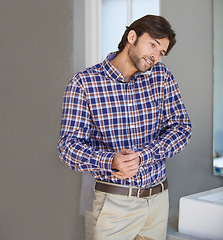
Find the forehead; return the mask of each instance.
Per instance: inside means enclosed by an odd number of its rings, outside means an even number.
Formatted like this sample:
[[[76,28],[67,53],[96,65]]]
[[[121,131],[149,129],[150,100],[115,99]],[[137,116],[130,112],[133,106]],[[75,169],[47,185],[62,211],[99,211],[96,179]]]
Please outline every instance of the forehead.
[[[163,38],[161,39],[153,38],[147,33],[145,33],[141,36],[139,37],[143,38],[146,41],[153,41],[154,43],[158,43],[157,44],[161,49],[165,51],[167,50],[169,45],[169,41],[168,37]]]

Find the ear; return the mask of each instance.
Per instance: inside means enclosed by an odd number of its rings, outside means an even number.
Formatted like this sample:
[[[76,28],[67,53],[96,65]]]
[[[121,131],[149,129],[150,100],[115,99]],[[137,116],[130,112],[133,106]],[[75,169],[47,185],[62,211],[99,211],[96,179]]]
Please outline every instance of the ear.
[[[137,35],[135,31],[133,30],[131,30],[128,34],[127,38],[129,43],[132,44],[136,41],[137,37]]]

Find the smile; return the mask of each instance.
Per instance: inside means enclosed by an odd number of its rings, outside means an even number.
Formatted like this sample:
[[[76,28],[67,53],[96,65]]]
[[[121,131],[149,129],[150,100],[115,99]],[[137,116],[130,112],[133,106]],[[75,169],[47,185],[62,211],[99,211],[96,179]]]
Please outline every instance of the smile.
[[[150,65],[153,63],[151,62],[145,58],[144,58],[146,62]]]

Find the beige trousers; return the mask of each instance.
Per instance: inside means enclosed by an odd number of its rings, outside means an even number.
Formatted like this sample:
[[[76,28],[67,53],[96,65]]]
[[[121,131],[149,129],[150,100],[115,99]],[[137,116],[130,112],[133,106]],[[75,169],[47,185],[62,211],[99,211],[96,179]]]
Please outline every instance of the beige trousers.
[[[168,190],[153,196],[145,198],[130,197],[126,196],[107,193],[96,191],[95,194],[95,199],[93,205],[93,240],[138,240],[142,239],[147,240],[166,240],[166,233],[168,216],[169,206],[169,201]]]

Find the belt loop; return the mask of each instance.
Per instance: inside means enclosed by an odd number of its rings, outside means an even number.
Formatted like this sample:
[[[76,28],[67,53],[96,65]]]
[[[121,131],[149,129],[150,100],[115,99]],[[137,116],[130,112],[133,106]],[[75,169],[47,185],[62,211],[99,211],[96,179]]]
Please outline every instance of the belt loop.
[[[129,188],[128,199],[131,197],[132,193],[132,186],[129,186]]]
[[[162,190],[162,194],[164,191],[164,186],[163,182],[160,182]]]
[[[138,188],[137,194],[137,198],[140,198],[140,188]]]
[[[149,195],[151,198],[152,194],[152,190],[154,189],[150,188],[150,192]]]

